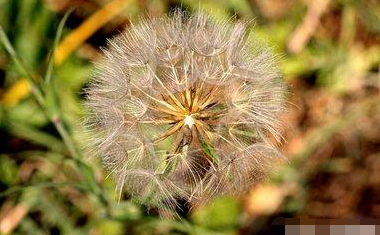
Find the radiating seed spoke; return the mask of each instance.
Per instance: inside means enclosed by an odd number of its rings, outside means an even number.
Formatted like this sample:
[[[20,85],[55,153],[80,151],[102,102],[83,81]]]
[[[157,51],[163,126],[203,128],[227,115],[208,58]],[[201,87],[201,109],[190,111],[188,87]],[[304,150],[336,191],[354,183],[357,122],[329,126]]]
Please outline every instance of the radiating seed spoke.
[[[181,113],[176,111],[170,110],[164,108],[158,107],[149,107],[151,106],[147,107],[155,111],[160,112],[161,112],[175,116],[184,117],[185,115]]]
[[[211,129],[208,124],[203,122],[204,121],[196,120],[196,124],[195,125],[198,130],[202,133],[204,133],[204,137],[206,137],[206,141],[210,143],[211,143],[211,131],[210,131]]]
[[[165,139],[174,133],[180,128],[184,125],[184,121],[183,120],[177,123],[173,126],[170,128],[164,133],[153,141],[154,144],[155,142],[155,144]]]
[[[210,118],[214,118],[221,117],[219,116],[224,114],[224,111],[204,111],[199,114],[199,118],[204,119]]]
[[[184,92],[180,92],[179,95],[181,99],[182,102],[187,109],[188,107],[186,103],[186,100]]]
[[[161,86],[167,93],[170,98],[174,101],[177,106],[178,104],[178,107],[184,111],[186,111],[186,110],[174,95],[169,90],[164,84],[159,77],[158,77],[150,66],[148,66],[148,67],[153,74],[153,76]]]
[[[181,146],[181,144],[183,141],[184,133],[182,129],[183,129],[183,126],[182,126],[180,131],[176,134],[172,145],[169,153],[172,154],[178,153]]]
[[[174,107],[176,107],[177,111],[178,112],[183,114],[187,114],[187,110],[178,100],[175,96],[171,97],[173,96],[168,96],[167,98],[163,96],[163,98],[166,102],[170,104]]]
[[[201,91],[203,87],[204,83],[203,80],[202,82],[197,84],[195,89],[194,96],[190,109],[191,111],[195,111],[197,108],[199,111],[198,102],[199,100],[201,95]]]
[[[133,83],[131,83],[133,86],[143,94],[152,100],[159,104],[160,104],[165,107],[169,109],[178,113],[176,108],[173,107],[173,106],[166,102],[162,100],[157,99],[152,96],[148,94],[136,85]]]
[[[138,122],[145,124],[153,124],[157,125],[162,124],[173,124],[179,121],[168,119],[159,119],[157,120],[141,120]]]
[[[191,107],[191,93],[188,87],[185,92],[185,96],[188,107]]]
[[[215,97],[215,92],[219,91],[218,90],[218,87],[213,87],[207,95],[201,99],[199,107],[199,109],[195,111],[201,110],[210,104],[214,100],[216,96]]]

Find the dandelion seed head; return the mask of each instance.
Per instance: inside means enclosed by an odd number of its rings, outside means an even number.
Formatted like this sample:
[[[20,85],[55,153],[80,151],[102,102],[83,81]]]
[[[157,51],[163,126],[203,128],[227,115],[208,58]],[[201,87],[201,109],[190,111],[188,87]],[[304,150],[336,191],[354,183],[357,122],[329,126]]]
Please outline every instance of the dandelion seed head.
[[[270,49],[250,35],[244,23],[231,20],[216,20],[199,11],[188,17],[178,11],[168,17],[142,20],[133,24],[118,36],[109,40],[108,47],[103,49],[104,57],[97,65],[91,84],[88,89],[86,106],[89,111],[85,122],[91,134],[89,146],[96,154],[101,156],[105,165],[116,179],[118,192],[126,192],[134,199],[149,206],[170,209],[177,208],[177,199],[184,199],[191,203],[206,200],[214,195],[236,193],[244,191],[261,178],[281,155],[272,140],[281,141],[281,121],[279,115],[285,111],[286,89],[276,66],[276,60]]]

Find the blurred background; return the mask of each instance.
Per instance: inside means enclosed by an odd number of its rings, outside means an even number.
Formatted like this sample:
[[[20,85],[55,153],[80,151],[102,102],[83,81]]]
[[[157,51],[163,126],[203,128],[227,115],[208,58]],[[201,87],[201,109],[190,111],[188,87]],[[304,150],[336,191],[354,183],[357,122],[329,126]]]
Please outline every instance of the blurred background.
[[[0,22],[7,36],[31,74],[27,76],[4,48],[0,48],[0,234],[88,234],[92,235],[147,234],[269,234],[272,221],[277,217],[322,218],[380,218],[380,2],[375,0],[160,0],[0,0]],[[206,205],[195,207],[180,220],[169,220],[159,217],[156,210],[149,210],[128,200],[126,195],[118,203],[114,183],[97,159],[88,159],[84,156],[73,158],[76,146],[80,149],[83,136],[80,125],[84,89],[88,83],[93,67],[92,62],[98,60],[100,55],[99,47],[106,45],[106,39],[128,27],[130,21],[140,17],[164,15],[177,7],[190,13],[199,7],[218,18],[235,16],[239,19],[253,20],[253,34],[270,45],[279,56],[281,70],[289,87],[290,111],[283,116],[285,141],[280,147],[289,161],[278,165],[271,175],[239,198],[227,197],[217,198]],[[45,114],[31,94],[30,79],[47,89]],[[74,9],[60,31],[59,22],[74,5]],[[47,71],[53,71],[51,82],[41,82]],[[62,33],[59,43],[53,43],[57,33]],[[54,60],[51,53],[55,47]]]

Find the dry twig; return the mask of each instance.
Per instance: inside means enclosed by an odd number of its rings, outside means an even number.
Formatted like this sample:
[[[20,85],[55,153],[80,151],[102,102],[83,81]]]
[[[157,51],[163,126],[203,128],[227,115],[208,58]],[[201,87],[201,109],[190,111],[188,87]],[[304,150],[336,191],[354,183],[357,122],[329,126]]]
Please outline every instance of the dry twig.
[[[324,12],[328,9],[328,5],[330,2],[330,0],[312,0],[314,1],[309,1],[309,5],[308,10],[302,24],[298,26],[291,36],[288,42],[287,47],[290,52],[296,54],[302,51],[302,50],[315,32],[319,24],[320,19]]]

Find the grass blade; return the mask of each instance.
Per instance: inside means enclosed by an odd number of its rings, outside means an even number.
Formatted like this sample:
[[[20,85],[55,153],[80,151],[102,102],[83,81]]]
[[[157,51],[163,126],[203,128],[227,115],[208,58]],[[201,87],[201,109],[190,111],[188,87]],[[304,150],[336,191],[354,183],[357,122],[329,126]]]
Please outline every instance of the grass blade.
[[[45,83],[48,84],[50,83],[54,67],[54,64],[55,52],[58,45],[58,43],[62,35],[63,29],[66,22],[69,16],[73,11],[75,9],[71,8],[73,9],[68,10],[63,17],[60,22],[57,29],[56,35],[55,35],[53,47],[51,56],[50,57],[48,63],[48,65],[44,80],[45,80]]]

